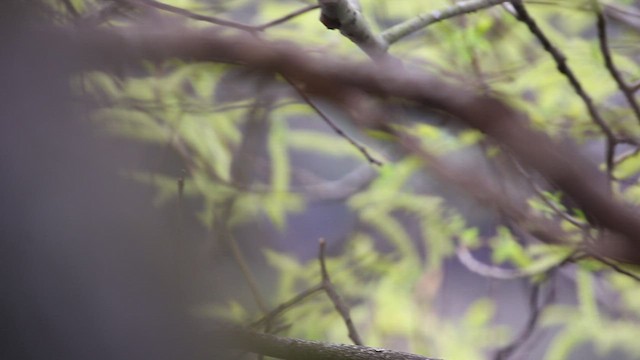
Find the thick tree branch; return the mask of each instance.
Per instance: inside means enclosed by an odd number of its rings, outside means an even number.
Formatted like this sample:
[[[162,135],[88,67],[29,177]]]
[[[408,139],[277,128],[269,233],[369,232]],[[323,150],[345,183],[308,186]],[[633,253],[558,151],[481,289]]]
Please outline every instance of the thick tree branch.
[[[607,23],[602,9],[598,0],[591,0],[592,6],[597,18],[597,25],[598,35],[601,52],[603,56],[606,67],[612,77],[625,97],[637,120],[640,121],[640,107],[635,98],[634,91],[628,86],[615,65],[610,49],[607,31]]]
[[[239,349],[285,360],[435,360],[435,359],[409,353],[378,348],[354,345],[334,344],[282,337],[254,332],[238,327],[226,326],[216,330],[212,336],[224,347],[234,347]]]
[[[223,37],[219,32],[208,30],[168,29],[158,32],[135,31],[113,32],[86,32],[67,35],[63,42],[72,46],[85,61],[84,67],[93,68],[136,63],[142,59],[160,61],[171,58],[180,58],[184,60],[211,61],[238,63],[267,72],[278,72],[306,84],[307,89],[330,100],[341,102],[350,89],[359,89],[386,98],[403,98],[450,114],[466,124],[483,132],[507,148],[521,161],[534,169],[567,194],[592,218],[597,219],[598,225],[621,234],[625,238],[611,237],[609,242],[597,245],[600,254],[627,261],[640,262],[637,240],[640,229],[637,212],[611,199],[608,192],[606,179],[593,165],[580,156],[572,147],[556,143],[545,135],[530,129],[524,116],[495,98],[475,94],[420,74],[392,67],[383,67],[367,64],[347,64],[331,61],[325,56],[320,61],[304,54],[290,45],[273,45],[248,36]]]

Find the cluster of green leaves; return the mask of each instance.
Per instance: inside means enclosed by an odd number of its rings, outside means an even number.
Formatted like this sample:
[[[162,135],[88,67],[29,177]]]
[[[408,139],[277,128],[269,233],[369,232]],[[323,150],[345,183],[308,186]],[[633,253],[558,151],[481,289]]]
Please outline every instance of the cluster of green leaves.
[[[96,72],[82,75],[76,83],[78,89],[90,93],[104,104],[92,118],[111,132],[143,142],[169,147],[182,157],[189,176],[184,195],[202,200],[199,215],[204,225],[213,228],[219,220],[235,226],[266,219],[282,230],[287,226],[288,214],[305,211],[305,186],[309,170],[320,172],[312,177],[324,181],[341,175],[291,162],[296,154],[328,164],[341,163],[340,170],[363,165],[362,155],[344,139],[332,133],[308,105],[301,101],[279,78],[280,86],[263,88],[241,76],[229,82],[236,69],[230,66],[176,61],[160,65],[146,64],[129,77]],[[454,319],[438,316],[434,305],[446,261],[455,256],[456,246],[491,249],[493,265],[514,268],[535,282],[543,280],[545,272],[563,262],[572,251],[566,247],[536,243],[524,244],[506,227],[499,227],[484,239],[458,209],[451,208],[439,194],[427,193],[419,186],[429,166],[410,156],[386,162],[367,186],[351,195],[345,202],[361,226],[351,233],[343,254],[327,261],[338,290],[352,306],[352,315],[367,344],[377,346],[402,346],[406,350],[454,359],[482,359],[486,351],[503,345],[513,338],[514,330],[492,324],[496,303],[481,297]],[[587,114],[584,104],[524,25],[498,7],[438,23],[393,45],[391,52],[413,66],[483,92],[492,92],[527,113],[534,125],[551,136],[572,138],[577,144],[600,139],[601,134]],[[549,305],[544,311],[543,326],[562,326],[547,353],[547,359],[565,359],[578,343],[592,342],[603,353],[619,349],[638,356],[636,321],[640,316],[636,282],[592,262],[582,261],[576,276],[578,304]],[[591,12],[582,10],[577,2],[571,6],[552,1],[542,5],[530,4],[531,12],[550,39],[566,55],[573,70],[616,132],[637,137],[640,128],[623,102],[605,67],[594,33],[595,17]],[[365,56],[337,32],[326,31],[317,20],[317,12],[311,12],[267,30],[262,36],[271,39],[292,41],[319,55],[331,48],[332,54],[364,60]],[[326,297],[317,294],[284,314],[291,335],[346,343],[344,323]],[[212,4],[196,0],[164,0],[169,4],[201,14],[263,24],[311,2],[227,0]],[[278,284],[271,303],[278,304],[321,281],[317,262],[302,263],[290,255],[267,251],[265,257],[278,274]],[[435,0],[428,2],[362,0],[362,8],[376,30],[424,13],[452,6],[451,0]],[[411,130],[427,149],[439,155],[448,156],[476,149],[483,136],[471,131],[451,132],[422,123]],[[167,174],[138,169],[131,176],[155,187],[159,204],[176,199],[179,172]],[[632,185],[619,189],[620,195],[630,202],[640,202],[639,187],[634,181],[640,171],[640,156],[632,152],[614,172]],[[529,203],[531,213],[555,219],[558,209],[584,221],[579,210],[566,208],[559,193],[545,193],[546,202],[532,194]],[[625,76],[638,73],[633,51],[626,45],[637,36],[626,34],[612,42],[616,64]],[[602,313],[594,288],[596,281],[620,296],[614,312]],[[218,312],[247,323],[256,316],[237,302],[217,305]],[[80,13],[93,10],[97,3],[87,0],[71,0]],[[379,155],[396,156],[392,144],[372,143]],[[248,167],[255,176],[241,177],[238,167]],[[576,226],[562,219],[563,229],[578,233]],[[382,252],[375,244],[379,238],[392,249]],[[189,26],[203,26],[202,22],[188,21]],[[263,144],[254,149],[246,143]],[[599,331],[604,327],[620,331]]]

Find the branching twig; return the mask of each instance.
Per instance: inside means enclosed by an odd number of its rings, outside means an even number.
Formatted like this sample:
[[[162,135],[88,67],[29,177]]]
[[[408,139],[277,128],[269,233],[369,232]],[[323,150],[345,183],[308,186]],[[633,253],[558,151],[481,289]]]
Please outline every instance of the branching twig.
[[[319,8],[319,5],[309,5],[284,16],[261,25],[255,26],[240,23],[216,17],[198,14],[185,9],[167,4],[154,0],[116,0],[119,1],[125,1],[135,5],[136,4],[140,4],[144,5],[168,12],[183,16],[194,20],[201,21],[249,32],[251,33],[263,31],[271,27],[281,24],[301,15],[313,10]]]
[[[239,247],[235,238],[232,234],[227,234],[228,241],[227,241],[231,249],[234,258],[240,268],[241,272],[245,278],[248,284],[250,290],[255,301],[259,308],[263,313],[267,313],[268,309],[266,302],[263,297],[260,291],[256,280],[240,248]]]
[[[591,0],[593,10],[596,14],[598,35],[600,47],[605,63],[607,69],[623,94],[634,113],[637,120],[640,121],[640,108],[635,98],[633,91],[626,83],[615,65],[609,46],[606,25],[606,20],[598,0]]]
[[[125,0],[124,1],[134,5],[141,4],[161,10],[183,16],[195,20],[202,21],[214,24],[237,29],[247,31],[255,31],[255,27],[236,22],[215,17],[198,14],[182,8],[177,7],[154,0]],[[123,0],[117,0],[122,2]]]
[[[559,72],[565,76],[577,94],[582,100],[586,107],[594,123],[598,126],[605,136],[607,144],[606,153],[605,157],[606,161],[607,173],[611,176],[613,170],[614,162],[615,148],[617,144],[617,139],[610,127],[606,123],[597,110],[593,101],[581,84],[577,77],[568,65],[566,57],[560,50],[555,47],[530,15],[523,4],[522,0],[512,0],[511,3],[515,9],[518,20],[526,24],[530,31],[539,41],[545,50],[549,53],[556,63]]]
[[[596,254],[588,254],[592,257],[606,265],[615,271],[619,273],[627,276],[635,280],[640,282],[640,276],[636,274],[624,269],[614,262],[604,257],[600,256]]]
[[[259,319],[254,322],[250,325],[252,328],[260,325],[264,323],[270,322],[284,312],[295,306],[303,301],[310,296],[320,291],[324,290],[323,284],[319,284],[301,292],[289,300],[281,304],[274,309],[270,311]]]
[[[351,318],[348,306],[343,301],[335,289],[331,281],[326,267],[325,258],[325,251],[326,243],[324,239],[320,239],[319,244],[320,248],[319,255],[319,259],[322,276],[322,285],[329,298],[330,298],[336,309],[343,319],[347,327],[349,336],[355,345],[364,345]]]
[[[353,1],[345,0],[318,0],[321,11],[320,21],[329,29],[338,29],[340,33],[352,41],[374,60],[387,60],[391,59],[387,52],[388,44],[381,36],[373,32],[360,10]]]
[[[293,174],[302,179],[307,180],[311,177],[315,180],[315,183],[301,186],[300,188],[296,188],[295,191],[303,193],[308,200],[313,201],[329,201],[344,200],[365,187],[373,181],[377,176],[377,172],[368,164],[363,164],[349,172],[339,179],[331,181],[321,180],[314,176],[300,170]]]

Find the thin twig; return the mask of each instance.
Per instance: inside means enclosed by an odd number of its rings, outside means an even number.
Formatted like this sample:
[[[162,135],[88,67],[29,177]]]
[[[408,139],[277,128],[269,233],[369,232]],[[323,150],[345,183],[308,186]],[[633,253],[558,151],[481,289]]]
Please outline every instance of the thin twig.
[[[600,115],[591,98],[587,93],[580,82],[577,77],[568,65],[565,55],[557,48],[552,43],[530,15],[523,4],[522,0],[512,0],[511,2],[516,12],[517,19],[527,25],[530,31],[539,41],[545,50],[549,53],[556,63],[558,71],[566,77],[576,93],[581,98],[594,122],[601,130],[606,138],[606,161],[607,172],[610,178],[613,170],[614,162],[615,148],[617,144],[617,139],[613,132]]]
[[[431,12],[418,15],[417,17],[407,20],[399,24],[393,26],[382,32],[381,36],[389,45],[394,43],[401,39],[430,25],[437,22],[454,17],[466,14],[503,3],[509,0],[472,0],[459,2],[454,5],[442,10],[435,10]]]
[[[498,350],[494,358],[496,360],[506,360],[520,348],[531,336],[537,327],[538,322],[543,309],[553,301],[555,296],[555,288],[551,289],[544,300],[539,305],[538,303],[539,293],[543,284],[542,280],[538,283],[534,284],[529,299],[530,315],[524,328],[520,334],[509,344]],[[575,261],[577,256],[581,256],[578,251],[573,252],[562,261],[547,271],[543,280],[546,281],[552,278],[557,270],[560,269],[569,263]]]
[[[615,271],[619,273],[627,276],[635,280],[640,282],[640,276],[629,271],[624,269],[614,262],[607,259],[607,258],[591,253],[590,256],[601,262],[609,267]]]
[[[243,254],[239,247],[235,238],[232,234],[228,234],[228,243],[231,249],[233,256],[241,270],[242,273],[249,286],[251,292],[259,308],[263,313],[267,313],[268,309],[266,302],[263,297],[260,291],[256,280],[251,271]]]
[[[264,315],[259,319],[254,322],[249,326],[256,327],[262,324],[267,322],[271,322],[281,314],[286,311],[300,303],[310,296],[320,291],[324,290],[324,285],[321,283],[314,286],[299,293],[289,300],[279,305],[275,308]]]
[[[177,7],[153,0],[124,0],[132,5],[141,4],[161,10],[183,16],[195,20],[207,22],[214,24],[228,27],[251,32],[255,31],[255,28],[252,26],[236,22],[215,17],[198,14],[182,8]]]
[[[364,345],[351,318],[348,306],[343,301],[335,289],[330,279],[325,262],[325,251],[326,243],[324,239],[319,239],[319,245],[320,249],[319,254],[319,259],[322,276],[322,285],[327,295],[334,305],[334,306],[343,319],[347,327],[349,336],[355,345]]]
[[[484,277],[503,280],[511,280],[531,276],[534,274],[515,269],[506,269],[494,266],[487,265],[475,259],[469,249],[464,246],[458,246],[456,249],[456,255],[461,264],[470,271]]]
[[[521,333],[509,344],[498,351],[493,359],[498,360],[506,360],[513,354],[528,340],[535,330],[541,314],[542,313],[542,309],[550,303],[553,298],[553,292],[550,292],[542,303],[538,304],[539,295],[542,283],[534,284],[529,297],[529,304],[530,310],[529,317],[525,326]]]
[[[258,31],[263,31],[271,27],[281,24],[301,15],[313,10],[317,9],[320,7],[317,3],[313,5],[309,5],[293,12],[282,17],[268,22],[262,25],[257,26],[254,28]]]
[[[640,122],[640,108],[632,91],[626,83],[622,76],[615,65],[610,49],[606,27],[606,20],[598,0],[591,0],[592,6],[597,18],[597,26],[600,49],[604,59],[606,67],[614,80],[625,97],[629,105],[633,111],[637,120]]]
[[[588,230],[588,224],[587,224],[572,216],[567,213],[561,209],[554,203],[547,198],[544,193],[543,189],[541,189],[524,167],[515,159],[512,157],[510,157],[516,168],[521,174],[525,179],[531,188],[540,199],[559,216],[573,225],[583,230]]]
[[[373,157],[365,147],[359,143],[345,132],[322,111],[311,99],[304,91],[286,76],[282,75],[284,79],[288,82],[305,103],[312,108],[329,127],[337,134],[345,139],[363,155],[370,164],[377,166],[382,166],[383,162]]]

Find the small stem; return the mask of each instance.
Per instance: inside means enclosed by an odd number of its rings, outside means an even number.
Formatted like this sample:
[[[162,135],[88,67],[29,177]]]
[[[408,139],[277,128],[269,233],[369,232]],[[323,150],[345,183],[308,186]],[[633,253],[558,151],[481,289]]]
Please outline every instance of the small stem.
[[[316,4],[314,5],[309,5],[305,7],[295,11],[282,17],[268,22],[262,25],[254,27],[259,31],[263,31],[270,27],[272,27],[281,24],[301,15],[313,10],[318,9],[320,6]]]
[[[246,260],[239,247],[236,240],[230,233],[228,236],[228,243],[231,249],[233,256],[240,268],[243,275],[249,286],[251,292],[258,306],[262,313],[268,313],[268,308],[266,302],[263,298],[260,291],[256,280],[248,265]]]
[[[345,139],[359,151],[372,165],[380,166],[384,165],[381,161],[373,157],[365,147],[359,143],[345,132],[322,111],[311,99],[305,92],[290,79],[286,76],[282,75],[283,77],[292,87],[308,106],[312,108],[329,127],[337,134]]]
[[[319,242],[320,249],[319,254],[319,260],[321,268],[322,278],[322,285],[329,298],[330,298],[336,309],[343,319],[347,327],[349,336],[355,345],[364,345],[351,318],[348,306],[343,301],[335,289],[330,279],[325,262],[325,251],[326,243],[324,239],[320,239]]]

